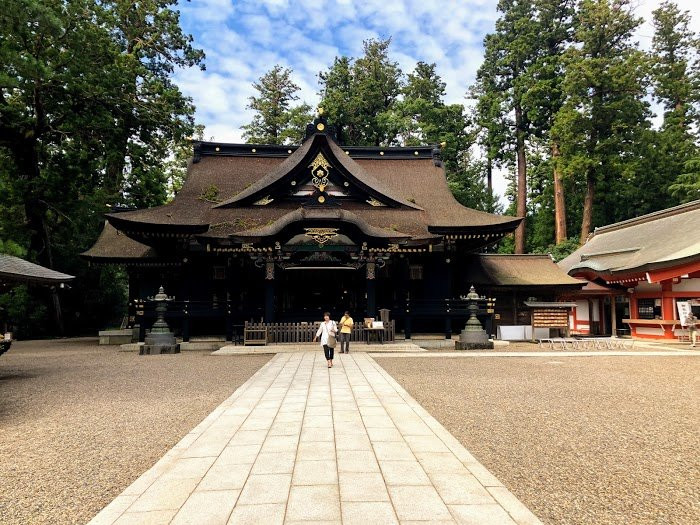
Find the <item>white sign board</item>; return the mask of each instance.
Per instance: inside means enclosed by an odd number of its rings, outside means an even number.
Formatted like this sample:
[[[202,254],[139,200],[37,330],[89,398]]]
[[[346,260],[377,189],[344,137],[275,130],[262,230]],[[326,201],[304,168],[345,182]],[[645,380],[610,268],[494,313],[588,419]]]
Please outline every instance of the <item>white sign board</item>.
[[[689,301],[678,301],[676,302],[679,315],[679,319],[682,326],[686,326],[686,317],[692,312],[691,305]]]

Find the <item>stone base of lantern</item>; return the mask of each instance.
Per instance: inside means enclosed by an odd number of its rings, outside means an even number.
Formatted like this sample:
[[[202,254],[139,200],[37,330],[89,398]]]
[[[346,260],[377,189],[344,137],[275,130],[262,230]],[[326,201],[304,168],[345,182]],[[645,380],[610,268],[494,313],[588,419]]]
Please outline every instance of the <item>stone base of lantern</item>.
[[[152,333],[145,337],[145,344],[140,347],[139,352],[140,355],[146,355],[169,354],[180,353],[180,347],[172,333]]]
[[[487,334],[484,330],[472,331],[463,330],[460,334],[459,340],[455,341],[455,350],[470,350],[493,349],[494,345],[492,341],[489,341]]]

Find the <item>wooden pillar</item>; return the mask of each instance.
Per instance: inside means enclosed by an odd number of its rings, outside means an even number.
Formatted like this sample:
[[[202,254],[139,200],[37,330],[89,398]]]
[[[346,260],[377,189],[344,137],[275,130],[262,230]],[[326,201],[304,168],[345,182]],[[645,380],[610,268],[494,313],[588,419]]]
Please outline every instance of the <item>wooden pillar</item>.
[[[265,303],[264,320],[266,323],[270,323],[274,322],[274,316],[275,280],[274,261],[267,261],[265,264]]]
[[[183,342],[190,342],[190,311],[189,313],[190,307],[189,300],[186,300],[183,307],[182,334]]]
[[[452,322],[450,302],[452,295],[452,269],[453,265],[450,256],[445,261],[445,307],[445,339],[451,340],[452,336]]]
[[[615,337],[617,336],[617,329],[616,306],[616,298],[615,294],[610,296],[611,306],[611,326],[612,336]]]
[[[367,298],[366,302],[367,314],[368,317],[376,317],[375,313],[376,309],[376,263],[372,262],[368,262],[366,266],[366,294]]]
[[[672,296],[668,295],[672,290],[672,280],[665,280],[660,282],[662,291],[661,293],[662,303],[662,319],[667,320],[671,320],[675,319],[674,300]]]

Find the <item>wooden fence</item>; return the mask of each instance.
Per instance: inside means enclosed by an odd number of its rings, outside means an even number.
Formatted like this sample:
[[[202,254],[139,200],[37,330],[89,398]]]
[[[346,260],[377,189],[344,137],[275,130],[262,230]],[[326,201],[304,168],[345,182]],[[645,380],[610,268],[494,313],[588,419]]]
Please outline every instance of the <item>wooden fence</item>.
[[[267,330],[267,343],[308,343],[312,342],[320,325],[320,322],[306,323],[257,323],[245,322],[245,332],[254,331],[262,331]],[[367,337],[361,322],[356,322],[353,327],[351,334],[351,341],[364,341]],[[392,343],[395,339],[395,320],[389,322],[384,324],[384,341]]]

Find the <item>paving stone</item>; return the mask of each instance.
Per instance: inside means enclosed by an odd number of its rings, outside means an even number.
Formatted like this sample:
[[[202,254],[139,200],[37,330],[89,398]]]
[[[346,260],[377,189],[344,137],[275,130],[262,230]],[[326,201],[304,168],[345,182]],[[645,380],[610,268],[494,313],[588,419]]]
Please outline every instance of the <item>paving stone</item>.
[[[261,444],[255,444],[251,445],[230,445],[225,448],[216,460],[215,464],[247,464],[252,465],[260,451],[261,447]]]
[[[239,504],[245,505],[252,504],[282,503],[286,503],[289,495],[289,488],[291,484],[291,474],[269,474],[265,475],[251,474],[248,479],[243,489],[239,498]]]
[[[286,508],[286,504],[267,504],[245,505],[237,504],[233,510],[229,519],[228,525],[282,525],[284,521],[284,517]]]
[[[374,451],[376,456],[379,461],[415,461],[415,457],[413,453],[406,443],[396,441],[398,442],[377,442],[373,444]]]
[[[337,484],[332,485],[302,486],[292,486],[289,496],[289,500],[287,508],[286,520],[290,521],[299,520],[341,520],[339,493]]]
[[[500,505],[496,504],[486,504],[484,505],[449,505],[449,509],[457,523],[461,525],[515,525],[516,523]]]
[[[251,469],[251,464],[221,464],[215,463],[194,490],[199,491],[213,491],[242,489],[247,479]]]
[[[389,501],[389,497],[383,477],[380,473],[365,473],[339,472],[339,479],[341,500],[344,502],[366,502]]]
[[[413,452],[441,452],[446,453],[450,451],[441,439],[434,435],[409,435],[404,438]]]
[[[273,452],[265,453],[261,452],[253,465],[252,470],[252,474],[291,474],[293,470],[296,457],[296,451],[289,451],[287,452]]]
[[[423,468],[428,472],[455,472],[460,473],[467,472],[466,467],[450,452],[446,453],[438,452],[416,452],[415,455]]]
[[[199,482],[201,478],[185,478],[183,479],[159,479],[150,486],[132,505],[128,510],[131,512],[144,512],[156,510],[163,510],[178,509],[183,504]]]
[[[172,525],[225,525],[240,493],[240,490],[225,490],[223,491],[216,491],[196,492],[191,495],[173,519]]]
[[[393,507],[389,502],[353,502],[343,503],[342,508],[343,525],[366,525],[370,523],[373,525],[399,525]]]
[[[261,447],[261,453],[284,452],[295,452],[297,448],[299,437],[296,435],[269,435]]]
[[[161,511],[137,512],[129,512],[121,515],[114,523],[114,525],[168,525],[177,511],[175,510],[159,510]]]
[[[383,461],[379,463],[387,485],[426,485],[430,484],[430,480],[420,464],[416,461]]]
[[[326,460],[331,460],[335,461],[336,455],[335,442],[307,442],[303,441],[299,443],[297,454],[297,461]]]
[[[468,473],[430,473],[429,476],[433,484],[445,503],[450,504],[491,504],[496,502],[489,492],[478,481],[474,476]]]
[[[451,519],[450,513],[433,486],[418,486],[390,485],[388,488],[393,505],[400,520],[416,520]]]
[[[404,439],[401,433],[395,428],[367,428],[367,432],[371,441],[374,442],[403,442]]]
[[[294,469],[292,481],[292,485],[315,485],[336,484],[338,481],[338,474],[336,462],[334,460],[304,461],[297,460]]]
[[[373,452],[371,451],[337,450],[338,472],[379,472],[379,467]]]

